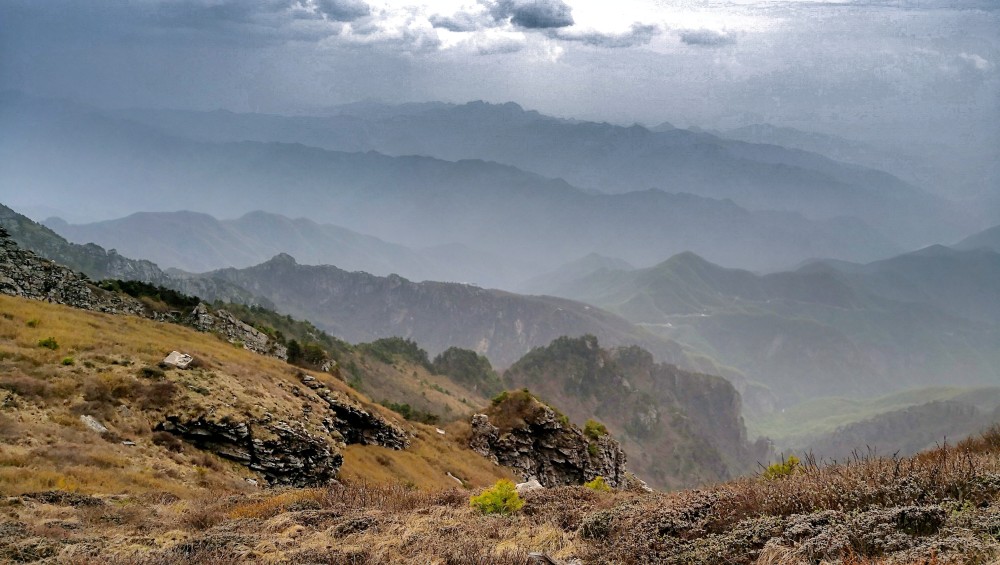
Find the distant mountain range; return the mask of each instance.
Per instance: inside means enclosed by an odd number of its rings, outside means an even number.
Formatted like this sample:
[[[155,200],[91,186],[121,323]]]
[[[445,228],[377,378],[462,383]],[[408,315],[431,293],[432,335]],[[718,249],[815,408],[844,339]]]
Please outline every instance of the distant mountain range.
[[[987,229],[972,235],[964,239],[952,246],[953,248],[963,250],[968,250],[980,248],[986,248],[994,251],[1000,253],[1000,225]]]
[[[558,119],[527,110],[514,103],[490,104],[478,101],[460,105],[411,105],[399,110],[371,103],[325,117],[287,117],[271,115],[155,110],[129,110],[115,114],[175,135],[215,142],[274,141],[297,143],[339,151],[377,151],[390,155],[424,155],[448,160],[479,159],[501,163],[549,177],[560,178],[582,188],[618,193],[654,188],[725,199],[752,210],[778,210],[795,212],[819,219],[853,215],[880,226],[907,247],[948,239],[963,227],[959,218],[947,216],[948,204],[882,171],[841,163],[793,144],[791,149],[767,142],[748,143],[737,139],[676,128],[623,127],[605,123]]]
[[[680,254],[652,268],[627,271],[600,270],[547,291],[551,294],[579,300],[605,308],[658,333],[709,353],[721,362],[740,368],[751,378],[766,384],[786,404],[817,396],[880,394],[910,387],[942,383],[1000,384],[1000,268],[1000,254],[988,250],[958,251],[938,246],[867,265],[832,262],[813,263],[795,271],[760,276],[744,270],[721,268],[691,253]]]
[[[379,275],[398,274],[416,280],[487,281],[491,284],[510,285],[519,279],[517,274],[529,268],[516,264],[511,272],[505,272],[503,262],[489,254],[473,250],[459,244],[415,250],[330,224],[321,224],[305,218],[291,219],[277,214],[255,211],[232,220],[219,220],[207,214],[185,211],[175,212],[146,212],[133,214],[124,218],[88,224],[70,224],[57,218],[49,218],[44,224],[69,240],[80,243],[91,242],[134,256],[142,256],[165,268],[175,268],[191,272],[200,272],[229,267],[241,268],[259,264],[280,253],[289,253],[305,264],[332,264],[349,271],[364,271]]]
[[[811,220],[792,212],[750,211],[731,201],[651,190],[618,194],[600,194],[506,165],[476,160],[454,162],[425,157],[393,157],[376,153],[345,153],[292,144],[249,142],[203,142],[164,133],[156,128],[70,104],[6,96],[0,111],[0,125],[8,134],[0,142],[0,181],[15,192],[2,197],[25,206],[59,205],[106,219],[138,211],[192,209],[224,218],[260,209],[290,217],[303,217],[418,248],[460,243],[513,264],[517,262],[552,265],[593,252],[620,258],[634,264],[651,264],[665,255],[690,249],[720,263],[755,269],[786,268],[812,256],[865,261],[891,256],[900,249],[880,232],[853,218]],[[889,216],[929,224],[908,214],[904,205]],[[806,184],[796,184],[795,190],[806,194]],[[858,210],[876,208],[871,202],[858,206]]]
[[[725,371],[696,356],[678,344],[636,327],[624,319],[595,307],[564,299],[540,296],[525,296],[456,283],[412,282],[397,275],[381,277],[361,272],[348,272],[333,266],[311,266],[298,264],[290,255],[282,254],[262,264],[244,269],[225,269],[198,275],[195,279],[220,280],[244,289],[273,303],[278,310],[309,320],[332,334],[352,342],[360,342],[394,336],[414,339],[432,355],[454,346],[475,350],[500,367],[508,366],[534,347],[542,346],[561,336],[595,335],[609,345],[639,345],[653,352],[658,359],[717,373]]]

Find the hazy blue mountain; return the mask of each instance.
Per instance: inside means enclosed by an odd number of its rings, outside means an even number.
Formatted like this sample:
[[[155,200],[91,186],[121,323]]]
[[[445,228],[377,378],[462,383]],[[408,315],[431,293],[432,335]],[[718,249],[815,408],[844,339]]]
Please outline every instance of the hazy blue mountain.
[[[130,259],[114,250],[109,251],[89,241],[78,244],[69,242],[45,226],[32,220],[0,203],[0,227],[4,228],[19,246],[47,259],[54,261],[82,273],[95,280],[108,279],[127,279],[162,285],[169,278],[158,266],[147,260]]]
[[[1000,255],[988,252],[926,251],[855,267],[845,272],[824,264],[813,264],[794,272],[783,272],[760,276],[744,270],[721,268],[691,253],[680,254],[652,268],[629,271],[599,271],[553,290],[553,294],[598,305],[664,335],[705,351],[723,363],[738,367],[750,378],[767,384],[785,404],[816,396],[873,394],[932,384],[1000,384],[999,284]]]
[[[514,272],[505,276],[503,265],[492,256],[458,245],[416,250],[329,224],[321,224],[305,218],[291,219],[280,215],[256,211],[232,220],[219,220],[207,214],[183,211],[179,212],[136,213],[121,219],[85,224],[68,224],[57,219],[46,220],[45,224],[57,232],[75,242],[92,242],[151,260],[162,266],[193,272],[200,272],[229,267],[241,268],[261,263],[280,253],[289,253],[307,264],[335,264],[348,271],[364,271],[379,275],[397,274],[417,280],[487,281],[494,285],[516,280]]]
[[[960,241],[951,247],[961,250],[970,250],[980,248],[987,248],[1000,253],[1000,225],[987,229],[972,235]]]
[[[557,289],[566,284],[601,270],[622,271],[629,271],[635,269],[632,265],[623,260],[611,257],[606,257],[596,253],[591,253],[585,256],[562,265],[556,269],[531,278],[518,286],[516,290],[528,294],[550,294],[552,289]]]
[[[1000,253],[983,247],[964,251],[936,245],[910,253],[860,266],[845,267],[843,263],[819,263],[803,268],[805,272],[821,272],[824,267],[839,271],[840,277],[856,288],[897,301],[930,305],[952,315],[993,324],[1000,324]]]
[[[860,221],[842,218],[814,222],[789,212],[751,212],[729,201],[650,190],[611,195],[583,191],[562,180],[548,178],[500,164],[474,160],[453,162],[423,157],[392,157],[376,153],[342,153],[293,144],[248,142],[208,143],[174,137],[126,120],[112,119],[74,105],[7,97],[0,115],[0,125],[7,134],[0,141],[1,185],[20,189],[4,196],[29,205],[53,201],[103,218],[121,216],[140,210],[194,209],[223,218],[261,209],[291,217],[304,217],[419,248],[459,243],[511,261],[555,265],[590,252],[619,257],[633,264],[650,264],[665,254],[691,249],[717,262],[754,269],[780,268],[817,256],[866,261],[892,255],[898,248]]]
[[[348,272],[332,266],[301,266],[290,255],[282,254],[262,264],[244,269],[224,269],[204,274],[197,278],[225,281],[271,301],[278,310],[307,319],[337,337],[354,342],[397,336],[414,339],[432,355],[454,346],[475,350],[500,367],[509,365],[533,348],[544,345],[561,336],[595,335],[609,345],[641,345],[662,360],[713,373],[730,373],[676,343],[640,329],[622,318],[592,306],[560,298],[525,296],[456,283],[428,282],[415,283],[396,275],[381,277],[361,272]]]
[[[749,125],[714,133],[726,138],[760,144],[770,144],[817,153],[838,161],[889,172],[918,186],[933,186],[936,180],[936,169],[918,157],[881,150],[868,144],[833,135],[764,123]]]
[[[133,280],[162,286],[200,297],[211,296],[213,300],[218,300],[271,307],[271,303],[265,299],[253,296],[243,289],[219,279],[190,279],[174,276],[163,271],[154,263],[145,259],[132,259],[120,254],[114,249],[108,250],[92,242],[80,244],[70,242],[49,228],[32,220],[0,203],[0,225],[19,246],[40,256],[82,273],[94,280],[110,279]]]
[[[564,179],[575,186],[615,193],[656,188],[671,192],[686,192],[714,198],[727,198],[751,210],[771,209],[798,212],[817,219],[854,215],[885,228],[887,234],[909,247],[957,236],[964,220],[949,203],[930,195],[883,171],[841,163],[816,153],[769,144],[751,143],[684,129],[625,127],[610,124],[558,119],[522,109],[519,105],[472,102],[460,105],[427,104],[394,111],[391,106],[364,105],[348,113],[322,117],[284,116],[219,112],[208,113],[159,110],[133,110],[118,114],[176,135],[218,142],[251,140],[293,142],[340,151],[377,151],[391,155],[425,155],[449,160],[480,159],[507,164],[546,176]]]

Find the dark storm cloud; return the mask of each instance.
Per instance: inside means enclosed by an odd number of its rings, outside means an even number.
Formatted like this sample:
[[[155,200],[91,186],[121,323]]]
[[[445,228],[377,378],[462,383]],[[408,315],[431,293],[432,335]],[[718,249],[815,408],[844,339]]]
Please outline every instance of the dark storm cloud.
[[[698,29],[694,30],[680,30],[677,32],[682,42],[689,45],[698,46],[717,46],[734,44],[736,40],[733,34],[719,32],[707,29]]]
[[[353,21],[371,14],[371,10],[368,4],[361,0],[315,0],[316,8],[329,19],[334,21],[347,22]]]
[[[529,29],[546,29],[566,27],[574,24],[571,7],[561,0],[499,0],[488,5],[491,14],[496,21],[501,22],[509,21],[517,26]]]
[[[620,48],[631,47],[648,44],[654,37],[662,32],[661,28],[657,25],[636,23],[627,31],[619,33],[605,33],[594,31],[576,32],[562,29],[552,32],[551,37],[566,41],[579,42],[588,45],[607,48]]]

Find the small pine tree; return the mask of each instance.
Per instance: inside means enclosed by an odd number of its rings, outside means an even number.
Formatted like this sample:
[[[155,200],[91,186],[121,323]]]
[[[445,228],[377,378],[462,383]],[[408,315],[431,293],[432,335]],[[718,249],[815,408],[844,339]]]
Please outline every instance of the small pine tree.
[[[295,364],[301,361],[302,357],[302,349],[300,345],[297,340],[292,339],[288,342],[287,349],[287,361],[291,364]]]
[[[500,514],[504,515],[513,513],[523,507],[524,502],[520,497],[513,482],[504,478],[496,482],[494,486],[484,491],[479,495],[470,497],[470,505],[484,514]]]

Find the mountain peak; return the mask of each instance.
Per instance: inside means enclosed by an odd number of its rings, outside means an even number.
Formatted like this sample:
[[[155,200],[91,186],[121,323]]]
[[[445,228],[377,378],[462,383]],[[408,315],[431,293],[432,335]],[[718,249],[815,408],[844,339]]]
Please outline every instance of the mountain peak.
[[[290,255],[283,252],[276,255],[264,264],[266,265],[287,266],[294,266],[298,265],[296,259]]]

